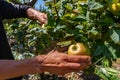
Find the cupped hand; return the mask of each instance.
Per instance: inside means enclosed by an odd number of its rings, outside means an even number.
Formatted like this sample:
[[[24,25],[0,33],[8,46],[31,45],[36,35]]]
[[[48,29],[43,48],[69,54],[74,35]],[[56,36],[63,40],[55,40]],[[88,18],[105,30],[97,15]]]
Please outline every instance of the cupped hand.
[[[26,14],[27,12],[27,16],[29,19],[36,20],[41,24],[39,25],[47,24],[47,14],[40,12],[32,8],[31,8],[27,9],[27,10]]]
[[[38,12],[36,17],[38,21],[38,23],[39,21],[41,25],[46,24],[47,24],[47,14],[40,12]]]
[[[88,56],[83,55],[81,56],[75,56],[64,54],[66,53],[59,52],[56,50],[54,50],[49,53],[49,54],[42,57],[42,62],[41,59],[39,57],[41,56],[37,56],[38,63],[40,60],[40,67],[42,71],[43,72],[47,71],[48,72],[59,75],[63,75],[67,73],[74,72],[78,72],[79,70],[83,70],[88,68],[91,63],[91,58]]]

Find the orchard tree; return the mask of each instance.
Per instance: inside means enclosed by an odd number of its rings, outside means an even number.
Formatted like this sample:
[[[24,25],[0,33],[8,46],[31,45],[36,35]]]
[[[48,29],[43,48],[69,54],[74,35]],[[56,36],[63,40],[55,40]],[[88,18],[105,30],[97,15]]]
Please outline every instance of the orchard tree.
[[[119,80],[118,75],[119,71],[112,68],[112,62],[119,58],[120,56],[120,32],[120,21],[119,23],[120,15],[120,4],[119,0],[87,0],[62,0],[43,0],[46,1],[46,7],[47,5],[50,12],[48,25],[45,27],[50,36],[56,43],[56,46],[65,46],[66,41],[70,41],[71,43],[68,44],[78,43],[79,42],[84,43],[88,45],[91,51],[92,63],[91,67],[87,70],[85,72],[89,74],[92,72],[98,75],[104,79],[105,80]],[[57,43],[62,43],[59,45],[57,45]]]
[[[15,40],[15,41],[12,46],[12,50],[17,52],[18,53],[31,53],[35,55],[46,53],[51,50],[53,49],[57,49],[61,50],[75,43],[83,43],[87,45],[90,50],[90,55],[92,59],[92,63],[89,69],[88,69],[83,72],[89,75],[93,73],[94,74],[98,75],[105,80],[119,80],[118,73],[119,75],[120,71],[119,70],[112,67],[112,63],[117,60],[120,56],[120,20],[120,4],[119,0],[68,0],[44,0],[46,3],[47,9],[41,8],[40,12],[41,11],[45,11],[48,15],[48,24],[43,27],[45,28],[41,28],[39,24],[35,21],[33,21],[26,19],[18,19],[13,20],[14,22],[9,21],[10,24],[5,24],[6,28],[7,31],[8,29],[8,36],[12,36]],[[10,1],[17,2],[21,2],[16,0],[8,0]],[[64,52],[67,54],[67,51]],[[29,4],[29,3],[30,2],[26,3]]]

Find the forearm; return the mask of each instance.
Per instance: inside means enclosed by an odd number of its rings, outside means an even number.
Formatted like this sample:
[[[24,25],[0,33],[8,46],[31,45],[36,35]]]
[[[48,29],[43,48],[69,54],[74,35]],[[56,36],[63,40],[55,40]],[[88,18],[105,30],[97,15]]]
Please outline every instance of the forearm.
[[[40,72],[38,73],[41,73],[40,67],[40,63],[37,62],[35,58],[31,58],[33,59],[19,60],[18,61],[12,60],[0,60],[0,80],[3,80],[16,77],[28,74],[36,73]]]

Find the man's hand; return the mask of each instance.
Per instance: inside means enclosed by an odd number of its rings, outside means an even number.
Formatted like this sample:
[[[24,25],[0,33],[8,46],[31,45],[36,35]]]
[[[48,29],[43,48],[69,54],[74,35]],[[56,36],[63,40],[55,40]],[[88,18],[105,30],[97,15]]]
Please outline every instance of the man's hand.
[[[26,13],[27,13],[27,17],[30,19],[34,20],[38,20],[41,25],[46,24],[47,24],[47,15],[44,13],[38,11],[32,8],[29,8]]]
[[[63,75],[67,73],[74,72],[78,72],[79,70],[83,70],[87,68],[88,68],[91,63],[91,60],[89,56],[84,56],[86,55],[82,56],[84,55],[78,56],[76,56],[68,55],[64,53],[59,52],[55,50],[56,51],[52,51],[47,55],[40,57],[42,56],[37,56],[36,58],[38,63],[39,63],[41,64],[37,67],[40,68],[40,71],[44,72],[46,71],[54,74]]]

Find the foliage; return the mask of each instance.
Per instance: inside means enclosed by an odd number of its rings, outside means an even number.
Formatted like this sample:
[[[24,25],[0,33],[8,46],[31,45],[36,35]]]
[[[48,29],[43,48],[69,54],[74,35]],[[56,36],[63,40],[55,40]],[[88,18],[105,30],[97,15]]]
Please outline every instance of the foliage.
[[[119,51],[120,53],[120,20],[119,22],[120,16],[113,15],[109,9],[109,5],[111,5],[112,0],[108,1],[104,0],[88,0],[88,2],[83,3],[82,4],[80,0],[44,0],[46,3],[47,8],[48,6],[47,14],[48,12],[48,23],[44,28],[40,28],[40,26],[37,22],[26,19],[15,19],[11,21],[7,22],[9,24],[5,24],[7,32],[8,37],[12,37],[15,39],[15,43],[12,46],[13,51],[17,51],[18,53],[22,53],[26,52],[28,53],[32,53],[35,55],[45,53],[55,48],[64,46],[69,45],[73,43],[78,42],[86,43],[89,47],[91,51],[92,63],[91,67],[87,70],[84,71],[89,74],[89,73],[93,72],[101,77],[105,80],[119,80],[118,76],[116,75],[120,72],[115,69],[112,68],[112,62],[119,58],[120,56]],[[63,43],[61,42],[71,41],[71,43],[67,44],[61,44]],[[59,45],[57,44],[62,43]]]
[[[114,74],[114,69],[109,68],[112,66],[112,61],[113,61],[120,57],[120,53],[119,55],[120,49],[120,38],[119,40],[120,35],[120,31],[119,23],[120,25],[119,19],[120,17],[113,14],[111,12],[109,9],[109,7],[111,4],[112,0],[108,2],[109,1],[101,0],[88,0],[88,2],[86,3],[81,3],[81,1],[79,0],[50,0],[46,0],[46,5],[50,7],[48,7],[51,13],[50,15],[52,16],[52,20],[49,20],[49,21],[48,25],[51,26],[51,29],[54,25],[53,31],[50,29],[51,32],[55,32],[53,33],[57,35],[52,36],[52,33],[49,33],[54,40],[55,38],[58,42],[59,41],[64,38],[65,39],[69,38],[67,37],[72,37],[72,39],[71,39],[73,43],[76,42],[80,42],[87,43],[89,47],[91,50],[92,64],[90,68],[86,72],[90,73],[91,71],[99,75],[106,80],[112,80],[111,77],[112,76],[118,80],[116,77],[116,74],[120,73],[116,69]],[[46,26],[47,29],[50,27]],[[91,69],[92,68],[94,69]]]

